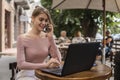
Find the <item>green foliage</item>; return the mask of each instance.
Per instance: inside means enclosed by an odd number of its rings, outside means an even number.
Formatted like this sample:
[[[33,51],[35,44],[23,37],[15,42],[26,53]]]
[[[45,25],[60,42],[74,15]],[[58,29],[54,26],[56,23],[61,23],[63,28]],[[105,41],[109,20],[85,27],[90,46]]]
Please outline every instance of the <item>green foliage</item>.
[[[41,4],[49,10],[52,17],[53,21],[55,25],[55,34],[57,37],[61,34],[59,34],[61,30],[66,30],[68,32],[68,36],[73,36],[73,35],[75,31],[76,30],[80,30],[84,35],[85,36],[95,37],[95,34],[99,31],[101,34],[103,30],[102,31],[103,27],[102,29],[103,25],[103,15],[102,11],[92,10],[75,9],[67,10],[57,10],[59,9],[55,10],[51,9],[52,1],[53,0],[41,0]],[[106,15],[106,29],[110,29],[113,34],[118,33],[120,32],[119,23],[120,25],[120,20],[118,21],[114,19],[118,19],[120,18],[120,14],[116,13],[107,12]]]

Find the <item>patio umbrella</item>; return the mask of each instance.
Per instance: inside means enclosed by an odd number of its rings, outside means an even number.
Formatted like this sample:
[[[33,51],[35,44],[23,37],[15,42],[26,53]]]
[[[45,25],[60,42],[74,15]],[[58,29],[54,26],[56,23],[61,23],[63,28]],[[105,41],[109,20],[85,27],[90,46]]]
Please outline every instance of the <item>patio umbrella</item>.
[[[106,17],[105,19],[106,15],[106,11],[115,12],[120,12],[120,0],[53,0],[52,8],[55,9],[89,9],[102,10],[103,12],[103,59],[102,60],[104,64],[105,62],[105,33],[106,25],[105,27],[106,23]]]

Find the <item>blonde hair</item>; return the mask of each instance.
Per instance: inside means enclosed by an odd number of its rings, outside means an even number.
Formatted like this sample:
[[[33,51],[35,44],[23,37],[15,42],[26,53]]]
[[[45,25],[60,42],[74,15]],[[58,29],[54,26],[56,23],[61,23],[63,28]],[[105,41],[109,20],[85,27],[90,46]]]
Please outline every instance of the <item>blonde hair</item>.
[[[50,15],[49,11],[45,8],[44,7],[36,6],[32,14],[32,17],[36,17],[40,14],[45,13],[48,17],[49,23],[52,24],[53,24],[53,22]]]

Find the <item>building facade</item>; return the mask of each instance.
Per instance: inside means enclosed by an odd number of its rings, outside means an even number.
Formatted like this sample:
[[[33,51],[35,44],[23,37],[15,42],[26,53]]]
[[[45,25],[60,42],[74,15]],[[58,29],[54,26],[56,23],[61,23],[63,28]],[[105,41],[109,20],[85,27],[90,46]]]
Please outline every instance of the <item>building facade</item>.
[[[14,44],[16,40],[18,35],[23,33],[27,31],[27,25],[28,23],[26,19],[20,19],[21,17],[21,15],[27,16],[25,12],[25,10],[29,10],[30,8],[30,0],[0,0],[0,52],[5,50],[5,49],[14,47]]]

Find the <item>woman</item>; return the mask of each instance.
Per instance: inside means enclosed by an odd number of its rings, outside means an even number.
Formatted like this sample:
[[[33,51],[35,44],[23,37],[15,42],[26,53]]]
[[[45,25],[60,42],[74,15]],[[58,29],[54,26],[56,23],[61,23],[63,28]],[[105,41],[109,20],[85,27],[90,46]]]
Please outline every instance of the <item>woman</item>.
[[[45,8],[41,7],[36,7],[33,12],[32,15],[32,29],[28,32],[24,34],[19,36],[18,38],[17,45],[17,66],[20,70],[20,71],[17,75],[16,80],[39,80],[35,77],[34,73],[35,68],[36,69],[49,68],[58,67],[61,61],[61,55],[57,47],[56,46],[53,36],[53,24],[49,13]],[[44,29],[47,25],[49,28],[49,32],[44,32]],[[51,57],[47,62],[46,61],[45,63],[46,59],[46,58],[50,53]]]
[[[83,43],[87,41],[81,36],[81,32],[80,31],[76,31],[72,40],[72,43]]]

